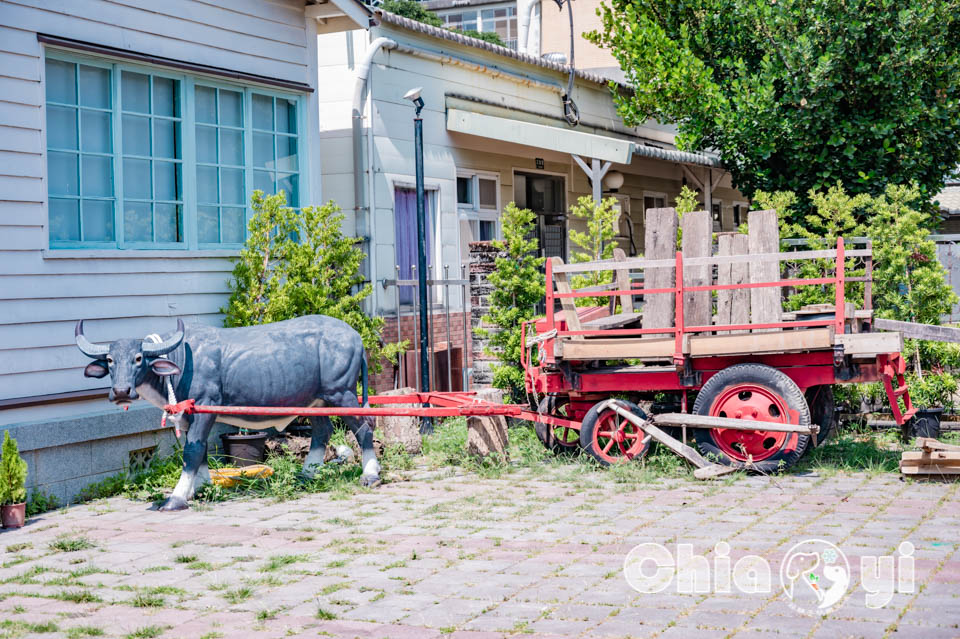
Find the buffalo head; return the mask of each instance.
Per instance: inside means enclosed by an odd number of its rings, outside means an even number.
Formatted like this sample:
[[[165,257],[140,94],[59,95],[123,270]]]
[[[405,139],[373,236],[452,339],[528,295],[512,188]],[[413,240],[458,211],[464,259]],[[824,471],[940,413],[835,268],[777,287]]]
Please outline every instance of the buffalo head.
[[[129,338],[116,340],[108,345],[92,343],[85,338],[83,331],[83,320],[78,321],[75,330],[76,343],[81,352],[94,360],[84,369],[85,377],[102,378],[110,374],[112,383],[109,395],[109,400],[118,404],[124,404],[139,398],[136,388],[143,383],[149,372],[161,376],[177,375],[182,371],[175,363],[161,357],[173,351],[182,343],[184,336],[184,326],[182,320],[178,319],[176,333],[169,339],[160,343],[150,343],[141,339]]]

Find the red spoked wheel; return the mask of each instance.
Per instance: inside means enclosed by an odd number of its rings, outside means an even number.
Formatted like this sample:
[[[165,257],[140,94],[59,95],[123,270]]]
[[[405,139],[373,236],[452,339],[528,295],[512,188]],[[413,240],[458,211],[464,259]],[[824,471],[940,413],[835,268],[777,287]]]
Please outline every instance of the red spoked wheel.
[[[693,412],[698,414],[738,419],[806,425],[810,425],[810,412],[802,392],[790,378],[779,370],[759,364],[739,364],[720,371],[706,382],[697,397]],[[718,428],[714,429],[696,429],[695,434],[701,453],[726,464],[751,461],[755,469],[764,472],[778,472],[795,463],[807,448],[811,437],[806,434],[772,431],[756,431]]]
[[[563,426],[559,426],[537,421],[534,425],[535,432],[538,438],[545,447],[555,454],[576,454],[579,450],[580,432],[574,428]],[[538,407],[538,413],[565,419],[571,419],[569,410],[570,400],[567,395],[552,395],[542,399]]]
[[[580,447],[604,466],[624,462],[644,457],[650,449],[651,441],[639,427],[611,409],[600,410],[605,401],[592,407],[583,420],[580,432]],[[644,420],[648,417],[636,404],[625,400],[615,400],[623,407]]]

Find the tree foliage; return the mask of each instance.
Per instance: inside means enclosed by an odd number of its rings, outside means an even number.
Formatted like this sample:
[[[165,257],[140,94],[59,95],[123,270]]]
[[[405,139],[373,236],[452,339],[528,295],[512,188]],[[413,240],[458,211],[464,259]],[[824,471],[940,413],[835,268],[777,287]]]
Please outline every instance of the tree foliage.
[[[524,381],[521,363],[521,323],[536,316],[536,306],[544,295],[544,276],[541,270],[544,259],[536,256],[539,242],[535,237],[535,214],[527,209],[520,209],[512,201],[504,209],[501,217],[503,240],[494,240],[493,247],[506,254],[496,258],[495,269],[489,276],[488,280],[493,289],[490,301],[490,314],[483,316],[483,322],[497,327],[499,331],[492,334],[490,341],[490,353],[496,355],[501,363],[494,368],[493,385],[510,391],[516,399],[524,396]],[[482,336],[488,333],[482,329],[474,329]]]
[[[819,191],[841,181],[852,194],[882,195],[887,184],[917,184],[923,201],[931,199],[960,159],[960,2],[955,0],[613,0],[601,8],[602,28],[588,36],[596,43],[609,48],[619,63],[633,92],[613,91],[620,113],[629,125],[639,125],[650,117],[679,125],[678,144],[687,149],[716,149],[741,191],[753,198],[756,191]],[[799,221],[811,205],[798,202]]]
[[[372,293],[372,286],[366,281],[360,269],[365,256],[355,239],[345,236],[342,231],[343,213],[332,201],[318,207],[305,207],[299,212],[287,207],[285,193],[267,196],[258,190],[252,196],[253,216],[249,225],[248,238],[235,264],[230,284],[231,294],[227,306],[223,309],[225,326],[245,326],[279,321],[310,314],[322,314],[341,319],[358,331],[363,339],[371,369],[379,371],[381,357],[394,358],[401,347],[395,344],[384,346],[381,342],[384,318],[368,316],[362,309],[362,301]]]
[[[16,440],[11,437],[9,431],[4,431],[4,435],[2,447],[2,456],[0,456],[0,505],[6,505],[23,503],[26,499],[26,490],[27,464],[20,456]]]
[[[424,5],[416,0],[384,0],[379,7],[385,11],[436,27],[442,27],[443,23],[440,17],[425,8]]]
[[[613,240],[617,233],[617,220],[619,213],[616,207],[617,202],[615,198],[603,199],[598,206],[591,196],[582,196],[570,210],[573,217],[587,221],[587,231],[583,232],[571,228],[568,233],[571,244],[580,250],[574,252],[571,261],[575,263],[611,259],[618,242]],[[613,281],[613,271],[595,271],[571,277],[571,285],[574,289],[606,284]],[[575,298],[576,306],[606,305],[610,298],[602,297]]]

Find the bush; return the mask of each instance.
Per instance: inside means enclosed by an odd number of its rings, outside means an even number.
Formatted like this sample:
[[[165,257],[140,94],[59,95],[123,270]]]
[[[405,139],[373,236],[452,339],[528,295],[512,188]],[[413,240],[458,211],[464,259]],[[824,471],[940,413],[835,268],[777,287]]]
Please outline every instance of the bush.
[[[573,217],[586,221],[588,229],[586,233],[573,229],[569,230],[570,242],[580,250],[573,253],[572,262],[577,263],[611,259],[617,244],[613,239],[617,234],[616,221],[619,213],[615,207],[617,202],[615,198],[609,198],[596,204],[591,196],[579,197],[577,205],[571,206],[571,213]],[[576,275],[571,280],[571,288],[576,289],[606,284],[613,281],[613,271],[594,271],[589,273]],[[606,305],[610,298],[606,296],[574,299],[577,306],[589,306]]]
[[[20,504],[26,501],[26,490],[25,485],[27,474],[27,464],[20,456],[16,440],[11,437],[9,431],[4,431],[4,437],[2,447],[2,457],[0,457],[0,505]]]
[[[225,326],[245,326],[279,321],[306,315],[319,314],[341,319],[358,331],[366,349],[371,370],[380,371],[382,356],[392,361],[403,347],[397,344],[383,345],[380,337],[385,323],[382,317],[369,317],[362,309],[362,301],[371,294],[372,288],[360,271],[365,256],[356,239],[345,236],[342,231],[343,213],[332,201],[319,207],[305,207],[299,213],[287,207],[284,193],[268,196],[258,189],[252,196],[254,215],[250,222],[248,238],[235,265],[230,283],[231,295],[227,306],[222,309]]]

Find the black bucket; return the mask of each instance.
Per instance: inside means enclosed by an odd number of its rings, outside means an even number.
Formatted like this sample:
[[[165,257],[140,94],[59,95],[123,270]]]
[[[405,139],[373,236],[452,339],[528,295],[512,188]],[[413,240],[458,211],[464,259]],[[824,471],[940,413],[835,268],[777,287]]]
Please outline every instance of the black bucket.
[[[226,457],[225,461],[238,467],[245,467],[261,463],[264,459],[264,452],[267,432],[258,432],[251,434],[242,434],[230,433],[221,435],[224,453]]]
[[[938,439],[941,432],[940,423],[944,408],[941,407],[937,408],[931,408],[919,409],[906,425],[909,438],[926,437]]]

